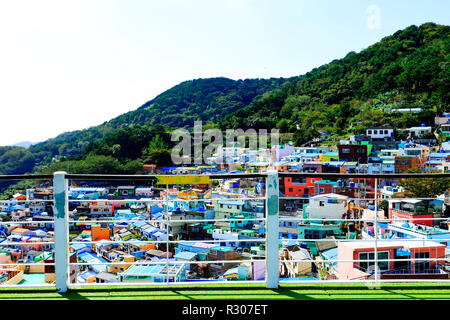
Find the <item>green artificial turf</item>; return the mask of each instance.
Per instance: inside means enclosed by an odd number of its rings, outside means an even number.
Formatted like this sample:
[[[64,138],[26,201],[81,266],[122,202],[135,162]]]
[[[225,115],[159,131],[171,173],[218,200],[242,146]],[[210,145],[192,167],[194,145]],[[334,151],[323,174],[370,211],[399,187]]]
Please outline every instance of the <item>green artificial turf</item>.
[[[444,283],[385,283],[376,288],[368,284],[318,284],[314,285],[308,284],[282,284],[279,289],[275,290],[268,289],[262,284],[211,285],[181,286],[102,287],[74,288],[63,294],[57,293],[54,288],[19,288],[15,289],[5,288],[0,289],[0,300],[111,300],[228,300],[344,300],[423,300],[450,299],[450,283]]]

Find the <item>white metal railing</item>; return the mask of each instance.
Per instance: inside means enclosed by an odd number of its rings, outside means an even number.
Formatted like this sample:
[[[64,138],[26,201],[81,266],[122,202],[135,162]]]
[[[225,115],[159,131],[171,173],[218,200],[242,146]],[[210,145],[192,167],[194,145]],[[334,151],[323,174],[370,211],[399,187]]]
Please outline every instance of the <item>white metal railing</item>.
[[[68,175],[63,172],[58,172],[53,175],[54,200],[45,200],[47,202],[54,202],[54,221],[14,221],[0,222],[0,225],[54,223],[55,242],[2,242],[0,246],[16,245],[31,246],[38,244],[54,245],[55,261],[44,265],[55,266],[55,284],[58,292],[65,292],[68,288],[76,286],[105,285],[136,285],[136,282],[116,283],[111,282],[90,284],[69,282],[69,275],[73,268],[98,265],[134,265],[138,266],[159,265],[168,267],[177,265],[261,263],[265,263],[265,276],[263,281],[249,280],[244,282],[265,283],[268,288],[277,288],[280,282],[300,283],[307,282],[365,282],[374,280],[376,282],[395,282],[442,281],[442,277],[438,279],[400,279],[386,279],[383,275],[403,275],[412,270],[419,275],[446,275],[441,269],[426,268],[402,270],[380,270],[380,263],[410,262],[413,266],[422,263],[439,263],[442,269],[449,261],[447,254],[426,258],[416,257],[384,259],[378,257],[379,250],[387,242],[445,242],[450,241],[450,236],[437,239],[409,238],[379,238],[379,223],[410,221],[445,221],[448,217],[418,218],[402,218],[382,219],[376,214],[374,219],[350,218],[316,218],[280,216],[279,205],[280,200],[312,200],[306,197],[281,197],[279,191],[279,178],[290,174],[311,176],[315,174],[274,173],[241,175],[245,178],[265,177],[265,197],[237,197],[233,200],[252,201],[264,201],[264,218],[259,218],[187,219],[171,219],[168,213],[168,203],[178,199],[169,199],[168,194],[169,189],[166,185],[166,197],[162,199],[146,199],[138,200],[118,199],[68,200],[68,179],[101,179],[108,180],[112,176],[90,175]],[[264,236],[232,239],[170,240],[167,232],[166,240],[129,240],[69,241],[69,225],[74,224],[88,225],[106,223],[113,224],[132,223],[140,221],[161,223],[168,226],[182,224],[240,221],[261,222],[265,229]],[[152,260],[92,262],[69,262],[70,256],[69,246],[75,244],[93,245],[98,243],[126,245],[141,244],[165,244],[165,260],[157,261]],[[368,239],[354,239],[302,238],[288,239],[280,238],[280,223],[284,221],[298,221],[302,223],[315,222],[372,222],[376,237]],[[69,219],[69,202],[84,203],[96,202],[101,203],[165,203],[165,212],[161,218],[148,220],[120,219],[107,219],[103,218],[86,220]],[[264,243],[263,256],[230,260],[177,261],[168,259],[170,245],[182,243],[243,243]],[[294,242],[298,244],[318,243],[332,241],[343,242],[373,243],[373,259],[325,259],[320,255],[312,260],[285,259],[280,257],[280,245]],[[293,263],[319,265],[346,263],[354,264],[365,263],[372,263],[374,269],[367,276],[351,279],[321,280],[287,279],[280,275],[281,265]],[[334,174],[338,178],[375,179],[375,191],[381,178],[409,177],[414,179],[417,175],[371,175]],[[386,199],[380,199],[377,192],[372,192],[373,198],[350,198],[346,199],[375,204],[373,212],[378,213],[378,202]],[[163,282],[150,283],[145,280],[141,284],[149,285],[174,284],[172,276],[166,273]],[[211,203],[222,200],[230,200],[230,198],[208,198],[204,199],[182,199],[186,202],[196,201]],[[116,180],[137,179],[141,181],[147,180],[152,176],[117,176]],[[187,281],[179,281],[175,284],[192,284],[202,279],[191,279]],[[240,175],[216,175],[218,179],[235,178]],[[448,177],[449,175],[421,175],[418,177]],[[19,263],[18,266],[35,265],[31,263]],[[214,283],[229,283],[229,281],[215,280]],[[435,200],[436,198],[424,198],[416,200]],[[44,200],[35,199],[29,202],[43,202]],[[434,270],[427,273],[421,270]],[[231,283],[240,283],[242,281],[232,281]]]

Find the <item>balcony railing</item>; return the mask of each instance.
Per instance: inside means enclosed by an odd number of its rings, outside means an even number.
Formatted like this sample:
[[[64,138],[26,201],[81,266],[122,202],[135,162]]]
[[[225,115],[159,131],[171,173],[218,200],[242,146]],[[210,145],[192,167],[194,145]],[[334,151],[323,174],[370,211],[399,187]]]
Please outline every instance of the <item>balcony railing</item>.
[[[380,262],[391,264],[398,260],[419,263],[423,261],[435,265],[447,259],[440,246],[433,247],[434,243],[450,242],[450,236],[437,239],[401,238],[382,238],[380,223],[390,223],[390,219],[381,219],[375,214],[373,218],[349,217],[304,217],[301,211],[292,212],[288,215],[280,214],[279,202],[300,199],[308,203],[312,197],[280,197],[280,179],[287,176],[299,178],[310,177],[328,179],[351,179],[361,181],[373,178],[375,197],[346,198],[346,201],[373,203],[375,213],[379,207],[378,187],[383,180],[396,180],[404,178],[449,178],[450,174],[357,174],[276,172],[232,174],[207,174],[210,180],[231,179],[264,179],[264,192],[260,196],[242,197],[237,194],[234,198],[214,198],[211,191],[211,198],[183,200],[213,203],[222,200],[263,201],[264,213],[243,219],[251,227],[244,236],[229,238],[221,231],[221,239],[180,239],[174,229],[198,223],[213,227],[216,222],[236,222],[236,218],[172,219],[167,204],[180,199],[168,198],[169,184],[165,185],[166,196],[159,199],[99,199],[89,200],[69,199],[69,181],[132,181],[147,182],[163,176],[149,175],[103,175],[69,174],[58,172],[53,175],[0,176],[0,180],[52,180],[54,200],[33,199],[32,202],[53,202],[53,221],[24,220],[0,222],[0,226],[7,226],[11,232],[14,225],[31,225],[37,223],[53,223],[54,241],[46,242],[0,242],[0,253],[2,248],[47,245],[54,251],[54,259],[42,259],[43,263],[0,263],[0,266],[24,268],[45,268],[50,270],[44,284],[38,286],[56,286],[57,292],[65,292],[69,287],[95,285],[162,284],[194,284],[200,281],[212,281],[208,277],[200,278],[207,265],[222,275],[213,282],[226,283],[228,278],[248,278],[246,272],[250,272],[255,280],[244,280],[265,283],[268,288],[276,288],[282,282],[318,282],[325,281],[344,282],[369,281],[352,269],[355,274],[344,279],[334,273],[341,266],[344,270],[355,263],[374,262],[374,281],[419,281],[413,279],[383,279],[378,271]],[[134,203],[161,204],[164,210],[159,218],[153,219],[152,214],[140,220],[119,216],[80,220],[76,220],[69,209],[73,203],[91,203],[101,201],[116,203]],[[328,226],[334,223],[344,226],[351,223],[362,226],[366,222],[373,222],[376,237],[361,239],[356,237],[357,232],[347,230],[347,239],[331,239],[320,236],[320,222]],[[423,242],[419,254],[429,244],[430,258],[409,258],[391,257],[379,260],[377,253],[387,250],[387,243],[391,247],[397,247],[396,243],[407,246],[409,241]],[[74,240],[69,231],[82,225],[90,226],[92,236],[92,226],[100,224],[100,228],[112,228],[116,236],[84,241],[81,233]],[[280,224],[284,221],[296,221],[298,228],[318,228],[317,238],[300,238],[297,233],[280,238]],[[124,237],[117,232],[138,221],[149,223],[149,228],[160,229],[160,238],[150,240],[127,230],[120,234],[131,233]],[[338,253],[325,250],[323,245],[332,241],[346,250],[366,248],[375,254],[373,259],[359,259],[355,255],[339,257]],[[199,254],[196,260],[189,260],[189,254],[182,260],[169,259],[181,245],[187,246],[199,243],[204,246],[209,253],[204,256]],[[106,278],[111,275],[106,271],[113,267],[117,269],[117,278],[105,283],[94,283],[90,277],[83,283],[76,283],[77,271],[84,269],[86,277],[90,276],[89,268]],[[123,250],[128,252],[128,258],[119,261],[89,254],[90,249],[111,245],[117,251]],[[134,258],[128,261],[130,245],[147,248],[156,247],[166,258],[153,259],[147,249],[135,252]],[[16,270],[0,269],[1,286],[9,286],[8,281],[30,269]],[[216,250],[224,250],[211,257],[210,244],[231,244]],[[75,259],[69,247],[85,245],[86,253],[78,251]],[[264,245],[263,250],[250,249],[244,252],[245,245]],[[290,258],[280,258],[284,249],[288,250]],[[19,252],[20,261],[25,261],[27,253]],[[240,244],[240,254],[228,253],[235,249]],[[279,273],[282,269],[291,277],[285,278]],[[436,218],[425,220],[445,221],[447,217]],[[399,274],[394,270],[388,270],[385,274]],[[194,269],[197,274],[187,279]],[[29,280],[27,286],[37,286]],[[250,237],[250,230],[258,231]],[[437,281],[427,278],[420,281]],[[32,200],[21,200],[26,204]],[[255,278],[257,272],[262,274]],[[403,219],[395,218],[396,222]],[[252,250],[259,253],[251,254]],[[343,234],[341,229],[338,234]]]

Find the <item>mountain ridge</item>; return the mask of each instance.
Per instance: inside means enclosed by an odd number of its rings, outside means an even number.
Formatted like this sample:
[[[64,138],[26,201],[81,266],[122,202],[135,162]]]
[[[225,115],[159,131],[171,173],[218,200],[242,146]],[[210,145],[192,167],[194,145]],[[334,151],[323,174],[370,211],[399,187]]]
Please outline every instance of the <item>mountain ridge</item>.
[[[35,161],[31,171],[39,172],[51,163],[66,159],[81,160],[89,154],[114,155],[106,141],[112,141],[120,147],[126,143],[134,143],[130,140],[120,140],[116,130],[139,126],[150,127],[163,124],[158,129],[165,131],[180,127],[192,127],[195,120],[201,120],[207,125],[217,125],[221,128],[278,128],[283,132],[294,132],[296,145],[311,140],[321,132],[337,135],[361,132],[366,125],[377,124],[392,124],[402,127],[432,120],[435,115],[448,109],[449,95],[450,27],[427,22],[419,26],[411,26],[386,37],[358,53],[350,52],[343,58],[315,68],[303,75],[288,78],[246,79],[233,80],[224,77],[204,78],[185,81],[163,92],[137,108],[96,126],[64,133],[20,151]],[[427,110],[413,118],[406,116],[398,117],[387,114],[379,106],[397,107],[405,104],[410,106],[420,104]],[[10,154],[19,150],[8,150],[8,159],[14,159]],[[134,134],[125,130],[121,134],[128,137]],[[8,170],[0,173],[16,174]],[[17,168],[9,165],[4,168]],[[139,151],[136,155],[144,154]]]

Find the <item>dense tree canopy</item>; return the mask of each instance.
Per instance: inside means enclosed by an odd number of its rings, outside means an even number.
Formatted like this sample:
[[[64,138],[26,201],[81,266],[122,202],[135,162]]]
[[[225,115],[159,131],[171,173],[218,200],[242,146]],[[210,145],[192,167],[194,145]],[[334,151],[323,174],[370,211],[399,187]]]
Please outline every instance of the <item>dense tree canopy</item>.
[[[291,79],[283,84],[280,88],[272,91],[255,100],[248,106],[228,115],[219,122],[221,128],[279,128],[283,130],[298,130],[303,133],[310,129],[320,130],[332,134],[354,133],[366,125],[381,125],[385,124],[403,128],[424,123],[431,126],[436,115],[449,110],[450,74],[449,66],[450,48],[450,27],[428,23],[420,26],[411,26],[392,35],[358,53],[352,52],[342,59],[333,61],[295,79]],[[402,114],[391,111],[400,108],[419,108],[423,108],[423,112],[416,114]]]
[[[411,26],[388,37],[358,53],[351,52],[343,58],[314,69],[304,75],[287,79],[280,78],[235,80],[224,78],[199,79],[184,82],[162,93],[136,110],[127,113],[100,125],[83,130],[64,133],[57,137],[32,146],[28,149],[17,147],[0,147],[0,174],[20,174],[28,172],[51,172],[62,169],[73,173],[139,173],[143,163],[169,164],[173,144],[170,140],[170,131],[180,127],[192,128],[195,120],[203,120],[204,128],[217,126],[223,130],[231,128],[278,129],[283,133],[290,133],[296,145],[301,145],[324,134],[336,137],[363,133],[367,126],[388,125],[403,128],[422,124],[433,125],[435,116],[449,110],[450,92],[450,27],[428,23],[419,26]],[[395,112],[398,108],[422,108],[422,112],[412,114]]]
[[[450,178],[408,178],[406,179],[402,179],[399,181],[399,185],[405,188],[405,193],[409,194],[414,197],[419,198],[433,198],[443,194],[450,189]],[[414,173],[421,173],[421,171],[417,169],[411,169],[407,172]]]

